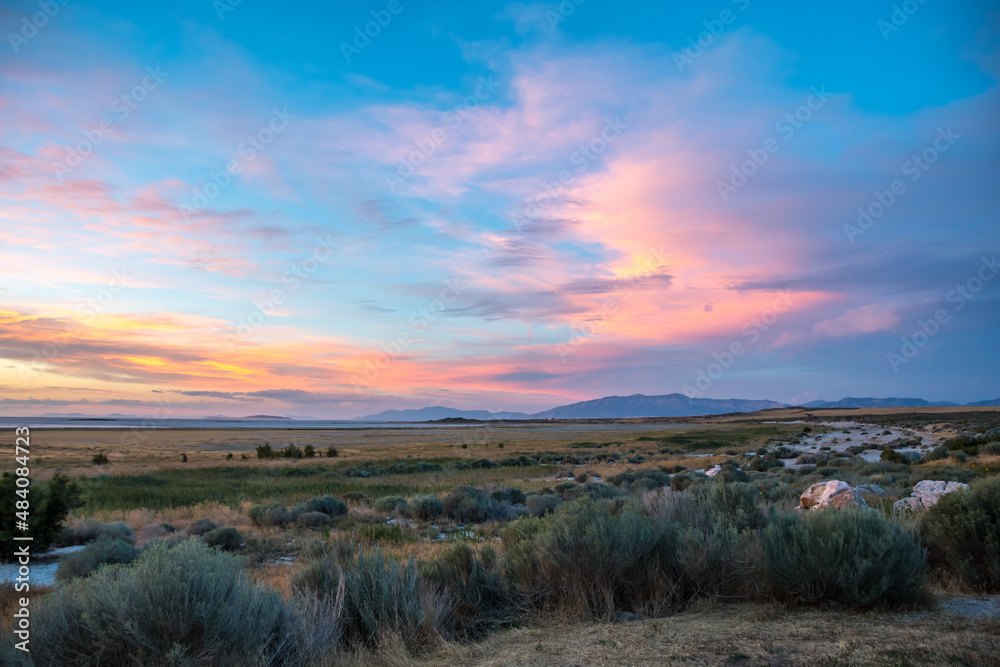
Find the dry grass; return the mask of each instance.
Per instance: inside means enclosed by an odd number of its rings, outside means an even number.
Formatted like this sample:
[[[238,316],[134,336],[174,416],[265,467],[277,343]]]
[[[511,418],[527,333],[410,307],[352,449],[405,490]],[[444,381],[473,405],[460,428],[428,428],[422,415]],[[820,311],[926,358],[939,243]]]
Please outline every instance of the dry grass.
[[[559,665],[829,665],[935,665],[954,664],[977,665],[993,664],[1000,653],[1000,619],[967,619],[941,611],[861,613],[845,610],[791,609],[780,605],[706,605],[675,616],[623,624],[566,624],[553,619],[538,619],[530,628],[505,631],[474,645],[450,645],[436,654],[404,664],[395,656],[392,662],[380,663],[422,665],[455,664],[483,666],[518,665],[554,666]]]

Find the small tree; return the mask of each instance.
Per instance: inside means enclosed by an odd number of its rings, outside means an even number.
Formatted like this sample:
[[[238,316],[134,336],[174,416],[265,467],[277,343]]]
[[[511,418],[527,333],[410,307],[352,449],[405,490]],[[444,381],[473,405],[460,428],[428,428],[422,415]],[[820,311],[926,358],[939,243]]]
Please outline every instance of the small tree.
[[[337,457],[339,454],[338,450],[334,447],[330,446],[326,451],[326,457],[330,458]]]
[[[94,455],[91,460],[91,463],[95,465],[101,465],[108,464],[109,460],[107,456],[102,452],[101,452]]]
[[[315,456],[315,448],[311,445],[305,445],[303,449],[303,453],[306,458],[311,458]]]
[[[12,558],[19,544],[12,539],[16,535],[29,535],[33,538],[31,544],[31,552],[43,552],[55,541],[61,530],[63,522],[71,510],[82,505],[79,487],[64,474],[58,473],[46,484],[33,483],[26,487],[17,487],[15,476],[5,472],[0,479],[0,559],[7,560]],[[27,487],[31,510],[27,521],[28,530],[17,530],[17,512],[21,510],[15,504],[22,499],[15,491]]]

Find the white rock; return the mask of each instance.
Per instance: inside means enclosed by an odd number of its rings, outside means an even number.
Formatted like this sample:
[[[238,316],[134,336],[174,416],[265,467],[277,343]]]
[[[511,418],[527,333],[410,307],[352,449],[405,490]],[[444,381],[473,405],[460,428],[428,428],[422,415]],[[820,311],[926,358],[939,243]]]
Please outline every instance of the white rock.
[[[893,508],[895,512],[914,511],[924,511],[931,508],[939,502],[942,496],[960,489],[967,489],[969,485],[964,483],[927,480],[916,483],[913,489],[913,493],[910,497],[902,499],[893,504]]]
[[[831,480],[812,485],[806,489],[800,497],[800,509],[817,509],[832,506],[841,509],[848,507],[869,507],[858,491],[845,482],[838,480]]]

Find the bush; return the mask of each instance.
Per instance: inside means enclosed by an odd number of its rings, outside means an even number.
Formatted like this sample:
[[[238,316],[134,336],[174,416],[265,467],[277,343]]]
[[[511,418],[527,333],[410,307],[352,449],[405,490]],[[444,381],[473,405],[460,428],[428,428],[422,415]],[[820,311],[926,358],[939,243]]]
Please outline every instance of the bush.
[[[30,500],[29,531],[17,531],[17,534],[32,535],[31,552],[41,552],[46,550],[55,542],[61,531],[63,522],[71,510],[81,505],[79,487],[64,474],[56,473],[46,484],[38,483],[30,483],[27,495]],[[0,561],[13,559],[16,548],[20,545],[12,539],[15,533],[15,522],[18,512],[22,511],[15,504],[23,498],[16,492],[25,490],[17,485],[15,475],[5,472],[0,477]]]
[[[869,607],[877,604],[910,601],[919,594],[926,570],[926,554],[915,536],[884,516],[873,511],[829,509],[807,513],[803,516],[777,516],[761,531],[761,543],[765,553],[772,586],[778,596],[795,603],[811,603],[833,601]]]
[[[134,532],[129,526],[122,522],[105,523],[92,519],[87,519],[72,527],[65,528],[61,531],[58,542],[59,546],[72,546],[84,544],[103,538],[122,540],[131,544],[135,543],[136,537]]]
[[[409,514],[411,518],[421,520],[431,520],[441,515],[444,510],[443,502],[435,496],[427,494],[428,495],[419,495],[413,498],[409,502]]]
[[[490,495],[492,499],[513,504],[523,504],[526,499],[525,493],[519,489],[507,487],[501,487],[494,490]]]
[[[904,455],[891,448],[887,448],[882,450],[880,457],[880,460],[892,463],[901,464],[909,464],[909,459]]]
[[[276,504],[270,504],[252,507],[247,513],[248,516],[255,525],[260,527],[275,526],[282,526],[291,522],[293,518],[290,512],[283,506]]]
[[[543,516],[555,510],[563,501],[559,496],[547,494],[543,495],[533,494],[526,497],[525,503],[531,513],[535,516]]]
[[[461,486],[456,488],[443,499],[443,509],[446,516],[462,523],[476,523],[501,518],[506,518],[509,506],[501,501],[496,501],[489,497],[480,489],[470,486]]]
[[[295,521],[296,525],[303,527],[317,528],[331,525],[332,521],[331,517],[327,514],[322,512],[306,512],[299,515]]]
[[[326,451],[325,454],[326,457],[331,458],[337,457],[339,454],[338,450],[334,447],[330,446]]]
[[[104,465],[110,462],[108,457],[102,452],[101,452],[94,455],[91,460],[91,463],[95,465]]]
[[[244,539],[243,535],[236,529],[231,527],[223,527],[211,530],[203,535],[203,539],[206,545],[210,547],[218,548],[224,551],[235,552],[242,546]]]
[[[279,592],[250,584],[238,559],[189,540],[172,547],[157,545],[147,548],[132,565],[103,568],[90,577],[70,583],[41,600],[32,625],[32,654],[37,664],[68,667],[82,664],[107,665],[241,665],[260,661],[269,664],[287,664],[292,659],[299,631],[294,617]]]
[[[486,546],[478,553],[466,544],[458,543],[448,547],[437,557],[421,564],[421,573],[427,582],[443,592],[447,597],[446,603],[452,607],[448,629],[448,635],[467,639],[479,637],[509,622],[515,610],[513,595],[507,584],[495,552],[492,547]]]
[[[219,528],[220,526],[214,522],[206,518],[203,518],[196,521],[189,526],[186,531],[190,535],[203,536],[209,532]]]
[[[80,551],[64,556],[60,561],[56,576],[57,580],[62,581],[88,576],[104,565],[130,563],[138,557],[139,551],[131,543],[121,540],[104,537],[90,544]]]
[[[438,634],[438,625],[432,597],[427,589],[412,557],[405,564],[388,557],[377,547],[370,552],[356,551],[340,560],[329,554],[303,568],[292,579],[292,590],[299,592],[311,592],[321,597],[333,598],[343,585],[344,613],[342,620],[344,641],[353,646],[374,646],[389,633],[395,633],[408,645],[424,644]]]
[[[315,448],[311,445],[305,445],[303,448],[303,453],[305,458],[313,458],[315,455]]]
[[[312,497],[305,503],[306,507],[312,512],[321,512],[331,517],[336,517],[344,515],[348,513],[348,507],[345,503],[329,495]]]
[[[604,503],[580,500],[565,504],[555,513],[543,518],[527,517],[510,523],[503,529],[502,538],[507,550],[509,579],[524,598],[548,608],[558,608],[571,615],[609,620],[616,618],[623,609],[641,614],[663,612],[673,600],[674,580],[672,569],[676,539],[669,528],[658,527],[643,514],[630,510],[612,514]]]
[[[404,498],[392,496],[387,496],[378,499],[374,504],[374,508],[376,512],[390,513],[398,509],[401,511],[405,511],[407,507],[407,502]]]
[[[943,495],[938,503],[924,514],[921,524],[922,534],[928,546],[932,565],[955,575],[962,584],[977,591],[988,592],[1000,592],[1000,477],[974,481],[968,490],[961,490]]]

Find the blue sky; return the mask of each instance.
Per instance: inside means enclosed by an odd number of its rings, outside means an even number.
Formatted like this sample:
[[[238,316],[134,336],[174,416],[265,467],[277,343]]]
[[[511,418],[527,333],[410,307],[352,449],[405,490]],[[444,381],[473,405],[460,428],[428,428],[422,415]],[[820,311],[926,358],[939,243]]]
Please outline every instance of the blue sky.
[[[998,248],[998,2],[846,3],[809,7],[796,3],[477,3],[401,1],[283,7],[253,2],[83,3],[6,2],[0,10],[0,167],[4,217],[0,237],[0,409],[5,415],[68,412],[150,414],[168,397],[175,415],[269,413],[336,417],[427,405],[530,411],[602,395],[683,391],[709,397],[766,398],[788,402],[856,395],[903,395],[964,402],[997,397],[998,284],[991,267]]]

